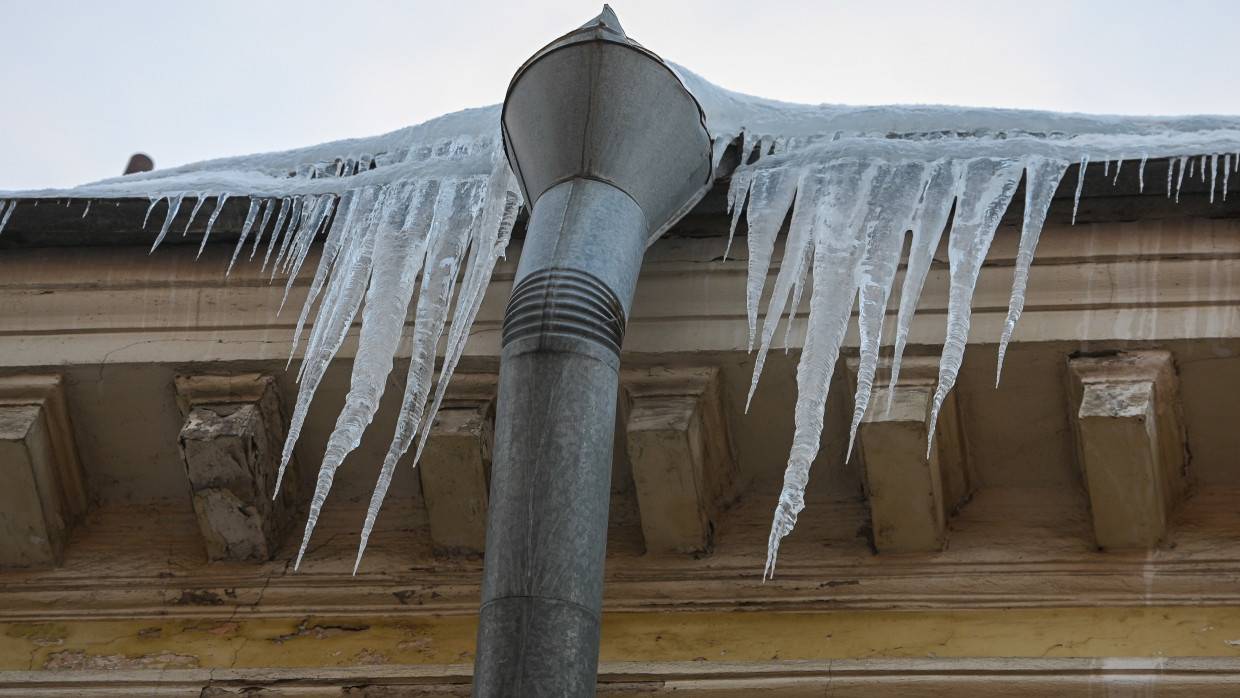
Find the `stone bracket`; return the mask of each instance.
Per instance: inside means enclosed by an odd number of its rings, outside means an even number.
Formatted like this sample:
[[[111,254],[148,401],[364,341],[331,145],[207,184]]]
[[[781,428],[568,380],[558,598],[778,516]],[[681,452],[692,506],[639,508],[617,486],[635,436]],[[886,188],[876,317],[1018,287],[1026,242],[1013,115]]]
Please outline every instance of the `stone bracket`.
[[[272,500],[285,434],[285,422],[273,378],[259,374],[177,376],[176,381],[178,402],[186,416],[178,439],[192,495],[195,512],[210,560],[267,560],[273,558],[294,507],[298,479],[294,457],[279,495]]]
[[[61,562],[68,533],[86,510],[87,502],[84,478],[75,443],[62,378],[58,375],[17,375],[0,377],[0,486],[0,567],[53,566]]]
[[[1187,489],[1187,452],[1178,392],[1178,380],[1170,351],[1134,351],[1105,356],[1069,358],[1069,399],[1076,437],[1078,460],[1089,497],[1096,542],[1103,549],[1141,549],[1156,546],[1166,533],[1169,517]]]
[[[482,555],[485,547],[486,521],[493,438],[494,412],[497,378],[494,374],[456,374],[452,378],[443,402],[436,415],[418,466],[423,496],[427,511],[433,548],[437,555]]]
[[[721,509],[733,499],[738,474],[728,428],[719,369],[713,367],[657,368],[622,371],[621,381],[627,400],[626,441],[647,553],[704,553],[712,549],[715,524]]]
[[[929,410],[937,383],[938,361],[931,357],[905,357],[894,392],[889,386],[890,362],[882,359],[876,371],[869,407],[858,429],[855,454],[862,459],[866,493],[869,501],[875,549],[881,553],[935,552],[945,545],[949,516],[971,496],[974,480],[970,470],[954,391],[948,395],[940,413],[932,446],[927,457]],[[855,384],[859,360],[851,357],[847,362],[852,379]]]

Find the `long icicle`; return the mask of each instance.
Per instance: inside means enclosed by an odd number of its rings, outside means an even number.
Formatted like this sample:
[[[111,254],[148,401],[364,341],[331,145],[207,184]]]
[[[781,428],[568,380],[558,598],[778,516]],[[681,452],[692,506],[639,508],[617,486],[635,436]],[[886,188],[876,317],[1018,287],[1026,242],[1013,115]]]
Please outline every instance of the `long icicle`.
[[[912,322],[932,263],[954,205],[961,175],[963,171],[959,164],[950,160],[941,160],[929,165],[925,186],[911,225],[912,234],[908,261],[902,285],[889,381],[887,411],[891,409],[891,398],[898,380]]]
[[[1014,268],[1013,281],[1008,310],[999,344],[995,382],[996,389],[999,384],[1007,348],[1017,323],[1023,311],[1032,261],[1051,202],[1069,165],[1067,161],[1060,161],[1039,157],[1030,157],[1025,164],[1025,180],[1026,184],[1023,222],[1020,240]]]
[[[165,220],[157,236],[150,249],[149,253],[152,253],[160,245],[167,235],[181,205],[183,198],[180,194],[168,197],[168,210],[165,217]]]
[[[204,192],[196,194],[196,199],[188,220],[182,234],[182,238],[186,236],[196,217],[201,208],[210,195]]]
[[[409,370],[396,428],[380,470],[379,481],[373,493],[367,519],[373,525],[370,509],[374,509],[376,517],[396,464],[408,449],[420,425],[430,388],[436,350],[447,320],[448,308],[461,258],[468,239],[465,235],[451,235],[452,230],[471,230],[478,212],[474,207],[461,204],[479,195],[484,187],[476,182],[462,182],[455,186],[440,190],[428,243],[426,268],[417,297]]]
[[[972,298],[978,276],[998,225],[1019,183],[1024,165],[1022,161],[980,158],[969,161],[965,166],[962,191],[958,197],[959,205],[949,238],[950,283],[946,337],[940,359],[938,382],[932,402],[928,432],[927,454],[931,447],[938,416],[947,394],[954,385],[962,361],[970,327]]]
[[[229,195],[225,193],[221,193],[217,198],[217,203],[210,216],[197,252],[196,259],[201,257],[217,219],[222,211]]]
[[[431,227],[430,205],[437,193],[424,183],[389,198],[386,210],[381,213],[376,225],[373,270],[366,294],[357,353],[353,362],[350,388],[327,444],[310,506],[303,538],[294,567],[299,567],[336,473],[345,457],[360,444],[363,432],[373,419],[402,335],[409,304],[425,259],[429,231]],[[411,208],[429,212],[416,218],[410,228],[402,224]]]
[[[342,219],[339,215],[332,223],[320,255],[320,260],[311,283],[294,329],[291,348],[286,369],[290,365],[296,353],[306,322],[318,296],[333,269],[347,234],[351,234],[354,229],[354,223],[360,209],[369,213],[378,195],[378,189],[372,186],[359,190],[352,190],[346,193],[342,200],[347,201],[345,214]]]
[[[846,461],[851,457],[858,429],[868,407],[879,357],[879,350],[890,294],[896,275],[905,232],[910,224],[923,186],[925,165],[913,162],[885,168],[882,179],[876,183],[872,200],[883,204],[868,207],[868,212],[859,232],[864,236],[865,248],[859,270],[858,289],[858,323],[860,346],[853,414],[850,425]]]
[[[258,212],[261,207],[261,199],[254,197],[250,197],[246,216],[231,258],[224,276],[229,276],[233,268],[251,230],[255,222]]]
[[[299,374],[300,386],[282,453],[274,495],[278,493],[295,445],[323,373],[343,342],[361,304],[372,268],[378,214],[386,199],[387,189],[382,194],[357,228],[348,234],[349,245],[339,273],[333,274],[327,293],[320,308]]]
[[[817,202],[824,214],[815,230],[813,274],[814,286],[811,294],[807,336],[797,371],[797,399],[794,414],[794,436],[778,503],[772,520],[764,579],[773,577],[781,539],[791,532],[804,505],[804,495],[810,469],[819,449],[827,395],[855,297],[857,282],[856,268],[860,261],[863,245],[856,231],[860,211],[866,207],[876,167],[856,160],[829,163],[823,196]]]
[[[256,230],[252,249],[249,256],[249,260],[253,261],[256,253],[259,248],[271,217],[275,199],[267,197],[264,201],[263,214]]]
[[[515,183],[505,162],[498,161],[487,186],[485,207],[479,224],[471,263],[468,267],[449,333],[444,359],[432,404],[420,421],[422,427],[413,461],[415,468],[419,461],[430,430],[457,364],[464,350],[469,330],[481,306],[495,264],[507,247],[520,205]],[[399,459],[407,452],[418,420],[415,415],[402,413],[405,421],[399,424],[383,463],[366,513],[353,572],[357,572]],[[406,399],[410,392],[407,384]]]
[[[747,240],[749,253],[746,304],[749,333],[748,348],[753,350],[757,329],[758,306],[769,270],[776,236],[794,200],[797,177],[795,172],[776,168],[759,170],[754,176],[750,187],[746,218],[748,226]]]
[[[746,414],[752,402],[778,322],[782,317],[789,294],[806,273],[806,258],[812,247],[812,238],[819,212],[817,206],[826,178],[826,168],[819,167],[803,174],[798,184],[788,236],[785,242],[784,258],[777,274],[772,293],[768,300],[753,372],[745,404]],[[750,277],[750,284],[755,283],[755,277]]]
[[[727,208],[730,218],[728,237],[723,256],[723,261],[727,260],[734,240],[735,232],[742,214],[746,209],[746,204],[754,171],[752,168],[742,168],[734,173],[729,184],[729,189],[727,195]]]

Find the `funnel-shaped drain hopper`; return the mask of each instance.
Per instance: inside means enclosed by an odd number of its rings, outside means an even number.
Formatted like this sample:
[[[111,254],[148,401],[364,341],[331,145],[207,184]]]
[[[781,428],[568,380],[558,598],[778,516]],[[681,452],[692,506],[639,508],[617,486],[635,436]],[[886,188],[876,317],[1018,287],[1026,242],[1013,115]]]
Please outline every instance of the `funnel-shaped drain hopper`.
[[[700,106],[674,73],[657,55],[628,38],[613,11],[607,6],[599,16],[541,49],[518,70],[508,89],[501,120],[507,155],[531,207],[553,185],[576,177],[608,182],[630,195],[644,212],[651,235],[660,234],[691,208],[711,181],[711,145]]]

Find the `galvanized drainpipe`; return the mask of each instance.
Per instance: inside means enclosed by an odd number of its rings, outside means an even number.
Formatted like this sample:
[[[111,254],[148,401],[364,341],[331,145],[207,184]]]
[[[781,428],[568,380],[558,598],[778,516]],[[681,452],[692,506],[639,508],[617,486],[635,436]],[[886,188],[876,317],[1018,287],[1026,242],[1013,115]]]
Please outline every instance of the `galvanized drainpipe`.
[[[612,456],[621,343],[643,255],[648,243],[695,204],[712,179],[710,142],[699,105],[662,59],[628,39],[609,7],[599,17],[548,45],[519,68],[510,85],[501,119],[507,155],[532,211],[504,323],[484,573],[473,696],[591,696],[595,693]]]

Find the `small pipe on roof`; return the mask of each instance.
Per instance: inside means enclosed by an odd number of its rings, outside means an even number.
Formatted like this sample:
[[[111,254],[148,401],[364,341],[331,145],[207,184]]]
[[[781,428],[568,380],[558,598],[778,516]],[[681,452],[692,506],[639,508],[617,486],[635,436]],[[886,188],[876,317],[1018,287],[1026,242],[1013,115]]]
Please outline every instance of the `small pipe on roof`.
[[[151,157],[143,153],[139,152],[132,155],[127,164],[123,173],[125,175],[146,172],[150,171],[154,169],[154,163]]]

